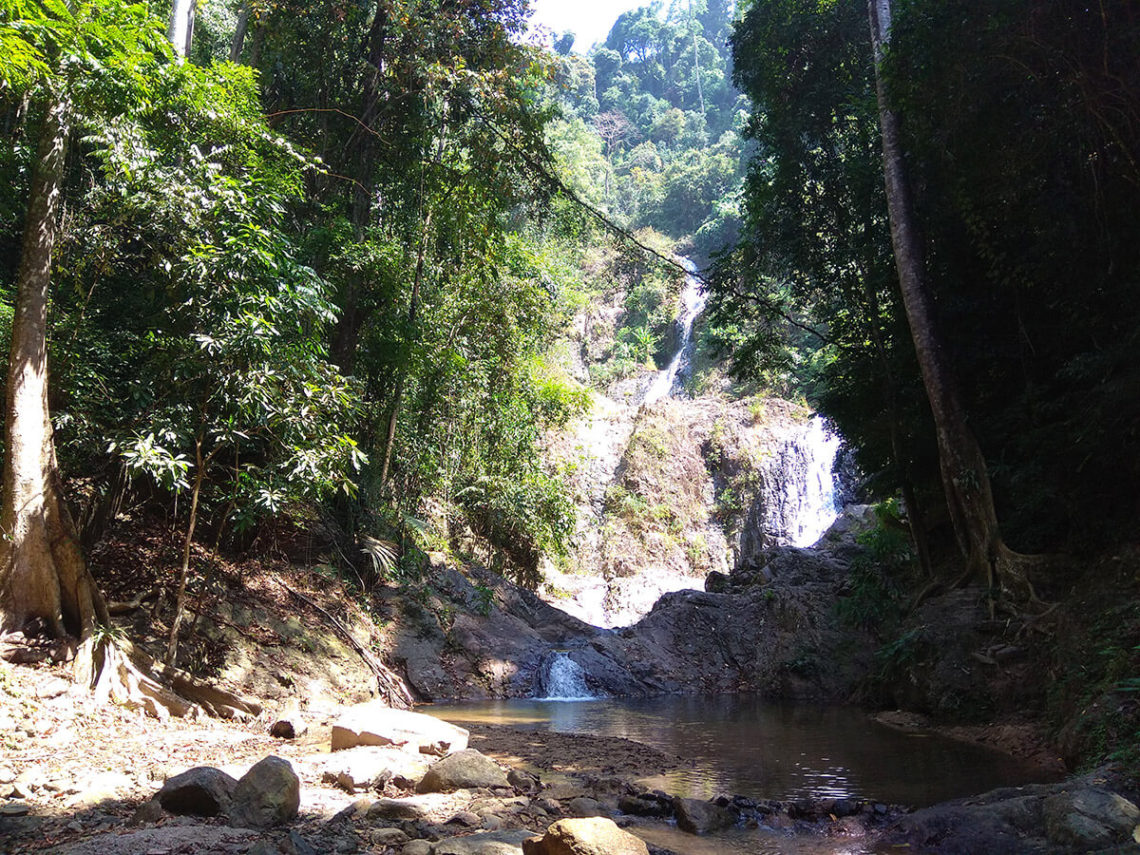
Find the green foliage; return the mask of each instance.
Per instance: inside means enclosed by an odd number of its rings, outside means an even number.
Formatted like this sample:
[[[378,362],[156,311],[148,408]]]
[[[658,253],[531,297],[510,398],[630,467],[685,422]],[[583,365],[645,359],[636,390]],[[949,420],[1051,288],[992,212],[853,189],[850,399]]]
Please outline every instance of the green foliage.
[[[476,608],[477,612],[485,617],[490,615],[494,604],[494,590],[488,586],[476,584],[474,588],[476,599]]]
[[[1027,15],[1023,3],[998,3],[982,14],[974,4],[916,1],[896,4],[884,85],[900,116],[930,283],[971,427],[987,455],[1003,532],[1018,548],[1039,550],[1115,538],[1140,473],[1117,462],[1135,456],[1135,328],[1139,307],[1134,286],[1140,265],[1136,193],[1140,143],[1135,63],[1140,24],[1133,8],[1048,8]],[[934,433],[899,300],[886,216],[866,7],[861,4],[778,1],[748,6],[733,35],[735,80],[754,102],[746,133],[755,146],[746,184],[742,239],[719,263],[708,306],[713,337],[732,357],[737,377],[804,392],[852,443],[875,488],[886,496],[908,481],[924,505],[942,500]]]

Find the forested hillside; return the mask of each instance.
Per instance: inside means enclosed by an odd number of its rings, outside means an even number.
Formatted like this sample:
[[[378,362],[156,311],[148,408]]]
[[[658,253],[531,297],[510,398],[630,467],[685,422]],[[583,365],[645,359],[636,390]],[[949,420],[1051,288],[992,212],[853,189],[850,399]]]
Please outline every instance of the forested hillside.
[[[607,358],[586,383],[609,383],[665,356],[677,307],[676,274],[617,233],[625,228],[665,257],[676,248],[703,257],[735,232],[743,102],[730,83],[725,3],[627,13],[590,58],[522,46],[523,5],[510,2],[416,11],[354,3],[300,14],[295,4],[179,4],[170,12],[131,2],[42,7],[16,2],[5,5],[3,275],[13,306],[22,287],[46,296],[54,446],[78,500],[83,538],[93,544],[129,494],[175,513],[185,546],[180,577],[192,576],[190,543],[243,544],[275,518],[318,523],[353,554],[367,537],[376,572],[416,574],[421,551],[464,531],[489,544],[504,568],[526,577],[542,554],[557,553],[570,529],[571,510],[556,474],[539,459],[538,439],[589,405],[587,393],[549,354],[577,310],[605,293],[617,294],[624,310],[602,344]],[[41,269],[32,277],[26,209],[39,198],[53,201],[44,225],[59,224],[39,248]],[[175,25],[189,13],[192,37],[175,36]]]
[[[1140,290],[1140,12],[1130,4],[899,1],[675,0],[622,13],[603,42],[577,54],[571,34],[529,38],[527,0],[346,0],[0,1],[0,325],[9,339],[0,551],[0,630],[80,639],[83,660],[120,643],[102,590],[115,569],[86,562],[109,542],[166,533],[150,613],[168,664],[178,662],[188,599],[217,588],[220,563],[276,553],[338,578],[365,604],[376,586],[404,586],[427,598],[442,554],[533,588],[580,545],[582,505],[593,502],[613,566],[633,553],[703,574],[719,566],[774,455],[760,428],[803,426],[815,410],[837,427],[855,458],[859,497],[878,504],[871,563],[843,590],[888,654],[909,637],[901,625],[930,597],[971,584],[989,622],[1005,616],[1017,639],[1046,627],[1059,606],[1106,555],[1132,566],[1140,482]],[[690,412],[643,406],[650,379],[679,351],[686,263],[710,299],[684,381]],[[1115,619],[1088,691],[1134,693],[1140,612]],[[584,464],[565,447],[618,425],[621,442],[601,443],[608,482],[584,499]]]
[[[839,426],[881,488],[904,490],[912,513],[931,518],[919,528],[938,526],[948,494],[956,531],[968,539],[970,507],[991,500],[1010,545],[1026,553],[1079,550],[1128,539],[1136,524],[1136,411],[1137,249],[1140,90],[1134,62],[1140,31],[1135,8],[1061,3],[1035,9],[1017,1],[992,4],[983,15],[971,4],[902,2],[894,10],[889,47],[876,70],[866,9],[860,4],[750,3],[732,37],[736,80],[755,106],[748,126],[757,150],[749,165],[742,239],[718,268],[712,303],[715,318],[737,335],[730,343],[739,375],[792,377]],[[911,266],[923,279],[930,325],[917,323],[900,290],[899,215],[885,191],[879,118],[893,114],[903,183],[909,191],[905,214],[916,240]],[[936,411],[928,367],[911,342],[929,331],[959,402],[958,428]],[[967,463],[948,463],[947,435],[967,426],[981,451]],[[976,499],[953,486],[973,480]]]

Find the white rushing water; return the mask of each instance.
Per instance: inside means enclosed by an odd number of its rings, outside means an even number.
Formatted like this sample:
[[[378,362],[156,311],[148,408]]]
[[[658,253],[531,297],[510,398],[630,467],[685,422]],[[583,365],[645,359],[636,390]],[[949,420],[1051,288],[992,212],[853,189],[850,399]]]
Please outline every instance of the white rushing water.
[[[793,520],[788,532],[789,545],[803,548],[813,546],[835,521],[839,512],[836,499],[834,466],[841,442],[839,436],[829,431],[824,418],[817,416],[810,420],[800,440],[803,458],[802,479],[797,479],[798,483],[788,485],[787,489],[792,492],[795,505]]]
[[[583,670],[575,661],[571,659],[566,651],[554,651],[544,659],[540,669],[539,680],[535,694],[542,696],[536,699],[548,701],[591,700],[596,699],[587,686]]]
[[[683,308],[679,320],[681,327],[681,336],[677,351],[667,367],[659,371],[646,393],[642,403],[648,405],[671,395],[681,369],[691,357],[692,332],[694,323],[704,309],[707,297],[695,275],[696,271],[695,265],[688,259],[682,259],[682,264],[688,272],[681,294]]]

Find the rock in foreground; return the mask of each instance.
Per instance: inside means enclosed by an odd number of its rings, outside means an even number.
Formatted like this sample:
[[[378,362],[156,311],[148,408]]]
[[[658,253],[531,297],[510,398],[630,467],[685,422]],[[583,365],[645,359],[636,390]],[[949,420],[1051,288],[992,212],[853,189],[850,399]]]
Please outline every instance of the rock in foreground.
[[[560,820],[549,827],[543,837],[533,837],[523,842],[523,855],[648,855],[648,848],[644,841],[621,829],[611,819],[596,817]]]
[[[1095,774],[1053,785],[1035,785],[997,790],[977,796],[944,803],[917,811],[896,821],[879,840],[880,845],[910,848],[915,851],[968,855],[982,851],[995,855],[1020,855],[1027,852],[1058,853],[1102,851],[1134,851],[1115,848],[1121,846],[1132,847],[1134,830],[1140,819],[1140,809],[1130,801],[1097,785]]]
[[[279,757],[269,756],[255,764],[238,782],[234,790],[230,818],[233,825],[248,828],[266,828],[289,821],[297,815],[300,802],[300,781],[289,762]]]
[[[459,789],[478,788],[506,788],[510,786],[506,775],[498,765],[475,749],[467,749],[450,755],[440,760],[429,769],[417,787],[419,793],[452,792]]]
[[[190,769],[167,780],[157,794],[156,798],[164,810],[177,815],[214,816],[227,812],[238,781],[224,772],[214,767],[201,766]]]
[[[381,701],[371,701],[351,707],[344,711],[333,727],[331,737],[331,750],[336,751],[362,745],[392,745],[412,747],[426,753],[443,753],[466,749],[468,742],[468,731],[428,715],[390,708]]]

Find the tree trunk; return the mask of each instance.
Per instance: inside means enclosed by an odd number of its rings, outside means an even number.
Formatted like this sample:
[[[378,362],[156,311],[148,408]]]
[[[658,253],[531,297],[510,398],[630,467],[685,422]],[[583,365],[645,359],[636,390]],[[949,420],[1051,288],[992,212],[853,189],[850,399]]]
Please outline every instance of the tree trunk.
[[[174,0],[168,27],[168,37],[176,54],[185,58],[189,53],[192,42],[197,0]]]
[[[79,548],[75,527],[62,496],[48,408],[47,323],[48,293],[64,170],[69,108],[61,93],[51,93],[46,109],[31,184],[17,287],[7,385],[2,507],[0,518],[0,631],[22,630],[31,622],[42,621],[45,631],[56,636],[88,637],[97,619],[105,615],[105,607],[94,586]]]
[[[244,48],[244,43],[248,29],[248,25],[251,14],[251,9],[249,5],[245,3],[240,10],[231,44],[229,59],[235,63],[239,62]]]
[[[350,202],[350,216],[357,242],[362,240],[373,223],[373,209],[375,202],[376,159],[378,154],[378,136],[373,126],[383,105],[381,83],[388,40],[388,13],[384,3],[377,6],[365,43],[365,67],[369,70],[363,81],[359,109],[360,126],[355,129],[345,145],[349,161],[354,164],[356,177]],[[360,274],[354,273],[349,276],[341,295],[340,316],[334,328],[330,350],[333,361],[344,375],[354,374],[357,347],[362,329],[372,310],[360,305],[369,285]]]
[[[69,128],[67,99],[59,92],[49,92],[31,181],[14,311],[5,408],[5,445],[0,521],[0,633],[41,629],[56,637],[70,636],[80,641],[74,665],[77,683],[95,685],[98,692],[130,705],[141,705],[156,715],[209,713],[219,715],[258,715],[260,707],[233,694],[209,686],[173,669],[156,669],[152,660],[125,640],[95,639],[95,625],[110,626],[110,615],[83,558],[75,525],[64,501],[48,406],[47,323],[48,298]],[[150,675],[156,671],[174,693]]]
[[[1023,594],[1029,583],[1016,571],[1017,557],[1004,545],[998,524],[987,467],[977,440],[968,424],[951,368],[937,329],[933,297],[926,279],[922,246],[914,220],[912,201],[902,149],[899,117],[890,105],[879,67],[890,38],[891,0],[869,0],[868,6],[874,56],[876,85],[882,140],[884,171],[890,228],[902,299],[935,425],[943,485],[955,533],[971,576],[983,571],[993,588],[996,571],[1010,588],[1014,582]]]
[[[414,332],[413,328],[416,320],[424,273],[426,250],[432,217],[430,207],[423,220],[420,243],[418,250],[412,292],[410,298],[407,320],[409,334]],[[401,370],[397,379],[393,402],[386,433],[385,448],[380,480],[381,487],[387,483],[404,387],[407,373],[406,364]]]
[[[196,526],[200,494],[205,475],[206,464],[203,460],[202,449],[202,435],[196,438],[195,454],[196,470],[192,490],[188,524],[183,543],[180,572],[174,613],[171,623],[164,663],[169,666],[174,664],[177,652],[179,630],[185,612],[186,592],[194,533]]]

